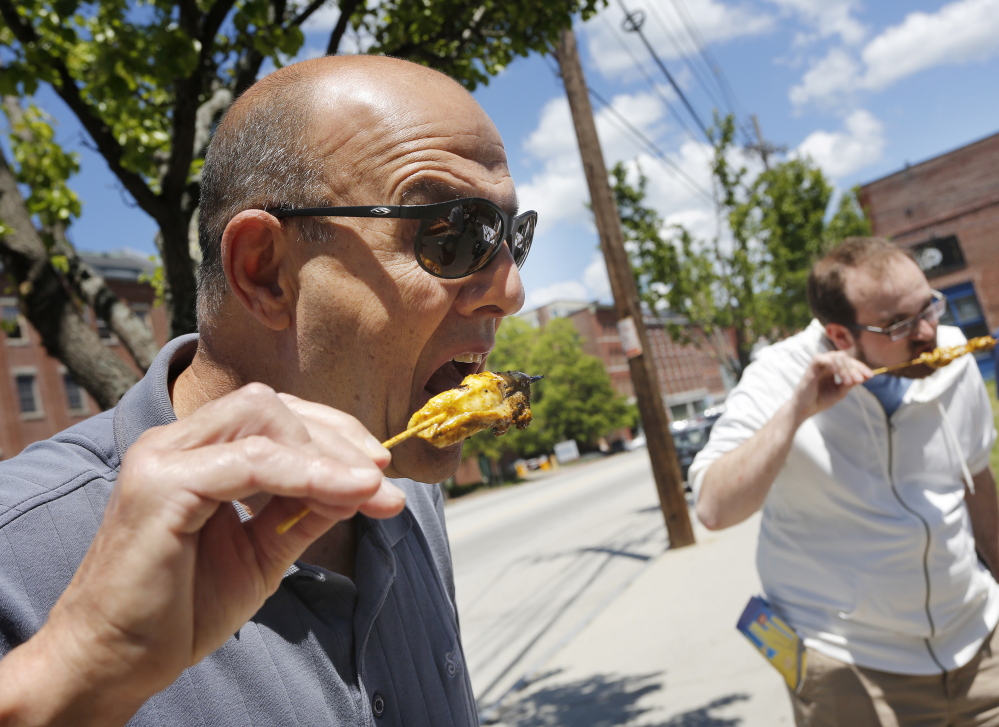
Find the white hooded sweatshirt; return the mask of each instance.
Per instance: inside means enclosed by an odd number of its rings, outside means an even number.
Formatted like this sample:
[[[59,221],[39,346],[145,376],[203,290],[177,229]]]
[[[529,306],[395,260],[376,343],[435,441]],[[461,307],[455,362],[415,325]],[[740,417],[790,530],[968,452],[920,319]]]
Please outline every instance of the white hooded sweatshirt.
[[[806,645],[841,661],[900,674],[934,674],[968,663],[999,621],[999,586],[979,561],[964,497],[966,481],[987,467],[996,434],[989,400],[973,356],[965,356],[910,385],[898,410],[889,418],[877,398],[863,386],[855,386],[841,402],[804,422],[796,433],[791,451],[764,503],[756,563],[767,598],[805,640]],[[764,349],[726,400],[726,412],[714,426],[709,442],[690,467],[690,479],[696,497],[709,464],[751,437],[787,402],[815,354],[833,349],[820,323],[814,320],[804,332]],[[937,340],[942,347],[965,342],[959,329],[940,325]]]

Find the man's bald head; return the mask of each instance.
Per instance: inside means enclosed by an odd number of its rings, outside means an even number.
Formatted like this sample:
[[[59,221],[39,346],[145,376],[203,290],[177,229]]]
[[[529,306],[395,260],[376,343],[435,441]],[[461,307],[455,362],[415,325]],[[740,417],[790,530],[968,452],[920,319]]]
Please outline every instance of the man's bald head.
[[[475,103],[459,84],[439,72],[406,61],[380,56],[330,56],[297,63],[273,72],[253,85],[228,109],[213,137],[203,170],[199,223],[199,241],[202,253],[199,286],[199,319],[203,325],[214,317],[223,304],[227,284],[220,256],[220,242],[228,221],[242,210],[278,206],[289,208],[388,201],[353,199],[351,190],[368,175],[377,174],[377,169],[339,169],[338,149],[349,141],[360,129],[374,125],[389,132],[407,125],[418,125],[426,113],[453,113],[451,104],[441,102],[441,96]],[[304,238],[317,245],[329,243],[333,229],[317,218],[300,218],[288,223],[297,225]],[[357,167],[358,154],[350,157],[351,166]]]

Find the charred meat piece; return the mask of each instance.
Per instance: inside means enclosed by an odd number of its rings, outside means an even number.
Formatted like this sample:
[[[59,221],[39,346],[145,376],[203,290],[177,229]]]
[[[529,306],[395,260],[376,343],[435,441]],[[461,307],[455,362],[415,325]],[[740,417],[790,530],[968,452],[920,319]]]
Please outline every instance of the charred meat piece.
[[[989,350],[996,346],[997,340],[989,336],[985,336],[970,339],[962,345],[938,348],[930,352],[922,354],[914,363],[921,363],[934,368],[939,368],[949,364],[961,356],[978,351]]]
[[[532,420],[530,405],[530,384],[543,376],[529,376],[521,372],[511,371],[499,373],[487,371],[466,376],[459,386],[431,398],[426,405],[413,415],[408,424],[408,430],[434,419],[438,420],[415,434],[441,448],[457,443],[484,429],[491,428],[496,436],[505,433],[512,424],[523,430]]]

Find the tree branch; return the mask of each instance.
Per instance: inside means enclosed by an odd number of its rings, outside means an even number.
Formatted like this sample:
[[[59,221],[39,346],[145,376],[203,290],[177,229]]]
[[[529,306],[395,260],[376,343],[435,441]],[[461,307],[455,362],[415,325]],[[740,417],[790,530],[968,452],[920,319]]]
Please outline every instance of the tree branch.
[[[68,264],[68,281],[76,294],[90,306],[96,314],[106,321],[142,371],[147,370],[157,352],[157,347],[150,331],[131,310],[108,286],[105,280],[79,258],[76,250],[66,236],[65,225],[60,223],[50,230],[53,242],[51,250],[45,250],[46,255],[56,254],[64,256]],[[11,96],[3,96],[2,101],[3,108],[19,139],[25,142],[35,141],[34,135],[23,122],[24,114],[18,99]]]
[[[74,79],[63,61],[40,47],[39,38],[34,28],[21,20],[11,0],[0,0],[0,14],[11,29],[17,39],[25,48],[47,56],[47,62],[57,74],[59,81],[52,84],[53,88],[74,113],[96,144],[99,152],[106,160],[110,168],[144,211],[160,222],[164,216],[159,198],[150,188],[141,176],[124,168],[121,162],[123,154],[121,148],[107,124],[93,113],[82,97]]]
[[[331,34],[326,52],[327,55],[335,55],[338,51],[342,38],[345,33],[351,18],[359,6],[363,5],[363,0],[342,0],[339,4],[341,12],[340,16]],[[309,7],[322,5],[322,0],[316,0]]]
[[[97,334],[80,315],[60,276],[50,263],[45,245],[32,223],[17,185],[16,179],[0,147],[0,216],[13,231],[0,237],[0,256],[5,272],[17,285],[25,315],[40,335],[47,352],[64,363],[74,379],[90,393],[102,408],[112,407],[138,378],[124,362],[101,342]]]

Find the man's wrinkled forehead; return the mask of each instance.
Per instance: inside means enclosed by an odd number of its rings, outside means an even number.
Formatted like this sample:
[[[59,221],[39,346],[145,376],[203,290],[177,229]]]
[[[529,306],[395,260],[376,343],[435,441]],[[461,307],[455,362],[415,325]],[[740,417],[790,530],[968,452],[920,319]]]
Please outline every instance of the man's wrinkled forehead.
[[[362,183],[370,187],[374,181],[383,180],[397,201],[402,194],[438,193],[442,185],[450,184],[458,190],[458,196],[477,196],[459,188],[477,188],[494,185],[496,179],[509,177],[505,149],[492,121],[464,89],[443,77],[432,77],[426,82],[433,94],[421,94],[395,84],[375,87],[367,83],[345,84],[342,79],[327,79],[319,85],[311,134],[317,152],[329,162],[331,174],[340,179],[340,185]],[[508,207],[514,200],[496,197],[496,202]],[[480,189],[478,196],[497,197]],[[437,182],[422,180],[425,176],[438,178]],[[426,96],[433,95],[433,103]]]

